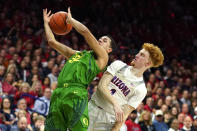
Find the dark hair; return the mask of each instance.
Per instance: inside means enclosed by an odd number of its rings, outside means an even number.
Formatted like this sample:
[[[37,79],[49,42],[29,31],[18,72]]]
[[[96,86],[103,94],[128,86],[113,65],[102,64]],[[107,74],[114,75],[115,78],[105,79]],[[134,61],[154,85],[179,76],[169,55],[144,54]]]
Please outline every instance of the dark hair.
[[[10,110],[11,108],[11,99],[10,101],[9,97],[4,97],[2,100],[1,107],[3,110],[4,106],[3,108],[3,103],[5,99],[8,99],[10,103]]]
[[[116,51],[117,47],[115,40],[109,35],[107,35],[108,39],[109,37],[111,41],[110,44],[111,49],[112,47],[112,52],[108,53],[111,54],[112,54]]]

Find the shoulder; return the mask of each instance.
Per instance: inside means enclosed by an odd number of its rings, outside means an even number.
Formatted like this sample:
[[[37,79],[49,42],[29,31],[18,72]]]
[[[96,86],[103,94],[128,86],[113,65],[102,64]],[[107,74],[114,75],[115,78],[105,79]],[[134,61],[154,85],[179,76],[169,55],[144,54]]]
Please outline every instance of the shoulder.
[[[17,131],[18,130],[18,126],[14,125],[12,126],[11,127],[11,131]]]
[[[141,84],[137,86],[136,91],[138,93],[146,95],[147,91],[146,87],[144,82],[142,83]]]
[[[127,64],[119,60],[115,60],[115,61],[110,64],[112,65],[125,66]]]
[[[127,65],[127,64],[119,60],[117,60],[113,62],[107,67],[112,68],[116,68],[114,69],[118,70]]]
[[[113,75],[115,75],[116,72],[126,65],[125,63],[119,60],[117,60],[113,62],[107,67],[107,71]]]

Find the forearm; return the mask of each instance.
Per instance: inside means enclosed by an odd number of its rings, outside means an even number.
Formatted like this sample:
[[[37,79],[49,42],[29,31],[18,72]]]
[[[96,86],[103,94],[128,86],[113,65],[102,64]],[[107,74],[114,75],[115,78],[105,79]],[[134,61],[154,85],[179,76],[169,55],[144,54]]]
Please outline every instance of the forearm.
[[[51,29],[50,28],[48,23],[44,22],[44,26],[46,37],[48,42],[56,40],[55,39],[54,34],[53,34]]]
[[[110,104],[114,105],[118,103],[117,102],[114,98],[110,93],[110,92],[107,88],[107,86],[100,86],[102,87],[98,87],[99,92],[101,93],[104,98],[105,96],[105,100],[107,100]]]
[[[108,85],[111,80],[113,77],[110,73],[106,72],[105,72],[99,83],[98,87],[98,91],[102,94],[102,96],[106,98],[107,101],[113,105],[117,104],[116,98],[115,100],[114,98],[111,94],[108,88]]]
[[[78,21],[73,18],[72,17],[69,23],[70,24],[71,24],[73,28],[75,28],[76,31],[80,33],[80,34],[84,36],[85,34],[85,32],[89,31],[87,27]]]
[[[64,45],[61,43],[55,40],[54,33],[53,35],[52,31],[49,26],[48,23],[44,23],[44,26],[47,40],[49,45],[57,51],[68,59],[71,57],[69,56],[72,56],[76,51],[69,47],[65,45]]]

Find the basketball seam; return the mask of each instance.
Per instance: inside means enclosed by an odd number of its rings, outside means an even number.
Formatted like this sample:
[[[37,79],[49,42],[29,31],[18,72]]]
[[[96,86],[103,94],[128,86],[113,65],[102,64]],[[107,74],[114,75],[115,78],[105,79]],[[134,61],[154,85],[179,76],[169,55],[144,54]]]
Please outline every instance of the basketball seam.
[[[62,17],[63,21],[64,25],[65,23],[66,29],[64,30],[67,30],[67,25],[66,21],[62,15],[60,14],[62,13],[58,14]]]
[[[53,15],[52,18],[53,21],[60,30],[61,30],[61,28],[56,22],[54,19]]]

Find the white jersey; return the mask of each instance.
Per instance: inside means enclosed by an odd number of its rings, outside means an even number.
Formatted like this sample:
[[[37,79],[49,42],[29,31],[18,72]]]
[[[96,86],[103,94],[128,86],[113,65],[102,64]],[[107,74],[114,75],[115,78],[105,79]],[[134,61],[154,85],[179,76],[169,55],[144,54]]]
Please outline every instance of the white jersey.
[[[145,86],[145,84],[143,80],[143,77],[136,77],[131,71],[132,66],[129,66],[121,61],[118,60],[114,62],[109,66],[108,65],[107,72],[109,72],[112,76],[113,74],[113,78],[109,84],[108,88],[113,96],[119,103],[122,106],[126,104],[127,104],[135,108],[140,104],[146,95],[147,94],[147,90]],[[103,108],[105,111],[111,114],[115,114],[113,108],[112,104],[111,104],[106,100],[105,99],[99,90],[97,90],[93,95],[91,100],[99,107]]]

